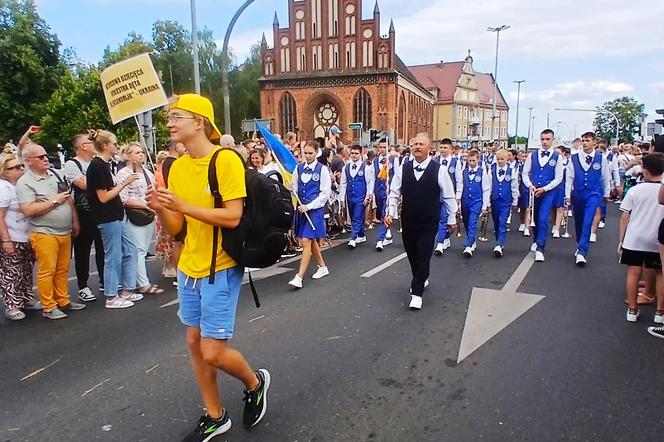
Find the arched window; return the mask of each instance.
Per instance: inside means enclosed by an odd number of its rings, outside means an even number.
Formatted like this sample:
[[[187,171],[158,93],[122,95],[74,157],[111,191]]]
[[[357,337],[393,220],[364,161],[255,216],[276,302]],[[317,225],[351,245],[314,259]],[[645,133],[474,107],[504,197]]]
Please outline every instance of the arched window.
[[[361,122],[365,131],[372,127],[372,102],[370,94],[364,88],[360,88],[355,95],[353,103],[353,114],[354,122]]]
[[[280,124],[280,132],[284,137],[286,132],[294,132],[297,125],[296,106],[295,100],[291,94],[286,91],[281,97],[279,106]]]

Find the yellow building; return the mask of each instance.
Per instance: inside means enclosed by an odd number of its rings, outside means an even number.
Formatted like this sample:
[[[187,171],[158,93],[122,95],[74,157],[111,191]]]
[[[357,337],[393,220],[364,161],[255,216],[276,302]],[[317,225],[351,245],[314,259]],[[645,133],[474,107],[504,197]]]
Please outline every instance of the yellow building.
[[[421,65],[408,67],[418,81],[437,97],[434,103],[432,132],[434,141],[439,142],[444,138],[449,138],[464,147],[483,146],[489,142],[494,141],[497,147],[508,147],[508,117],[509,107],[498,87],[496,98],[496,116],[494,124],[494,135],[491,134],[494,87],[493,75],[474,71],[473,66],[473,59],[469,54],[464,61]]]

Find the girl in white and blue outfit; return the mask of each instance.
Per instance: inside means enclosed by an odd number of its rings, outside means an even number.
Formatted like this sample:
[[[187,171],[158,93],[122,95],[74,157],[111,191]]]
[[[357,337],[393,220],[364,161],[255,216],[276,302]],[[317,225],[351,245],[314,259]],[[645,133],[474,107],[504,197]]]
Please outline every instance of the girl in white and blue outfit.
[[[298,274],[288,283],[293,287],[302,288],[302,281],[312,256],[317,260],[318,270],[312,275],[312,279],[319,279],[330,274],[322,256],[318,240],[326,237],[326,226],[324,217],[325,211],[325,205],[330,197],[332,181],[329,169],[317,161],[316,157],[320,147],[316,141],[309,141],[302,150],[305,161],[297,166],[292,177],[293,192],[298,196],[300,201],[295,220],[295,235],[302,240],[302,257]]]

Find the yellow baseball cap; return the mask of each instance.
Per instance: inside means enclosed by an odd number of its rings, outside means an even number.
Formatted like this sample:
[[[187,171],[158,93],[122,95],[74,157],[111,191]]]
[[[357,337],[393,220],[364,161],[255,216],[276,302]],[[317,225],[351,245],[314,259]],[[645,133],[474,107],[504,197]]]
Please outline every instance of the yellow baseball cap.
[[[169,106],[170,109],[181,109],[196,114],[205,118],[209,121],[213,129],[210,135],[210,140],[219,140],[221,137],[221,133],[214,122],[214,111],[213,106],[210,100],[200,95],[191,93],[189,94],[185,94],[179,95],[176,101]]]

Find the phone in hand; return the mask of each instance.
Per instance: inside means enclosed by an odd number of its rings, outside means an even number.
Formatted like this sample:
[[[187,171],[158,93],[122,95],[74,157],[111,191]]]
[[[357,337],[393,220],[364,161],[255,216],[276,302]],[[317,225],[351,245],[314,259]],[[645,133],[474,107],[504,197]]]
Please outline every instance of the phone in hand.
[[[30,133],[40,133],[41,131],[41,126],[31,125],[29,129]]]
[[[67,184],[64,182],[59,181],[57,184],[58,193],[60,193],[69,192],[70,190]]]

